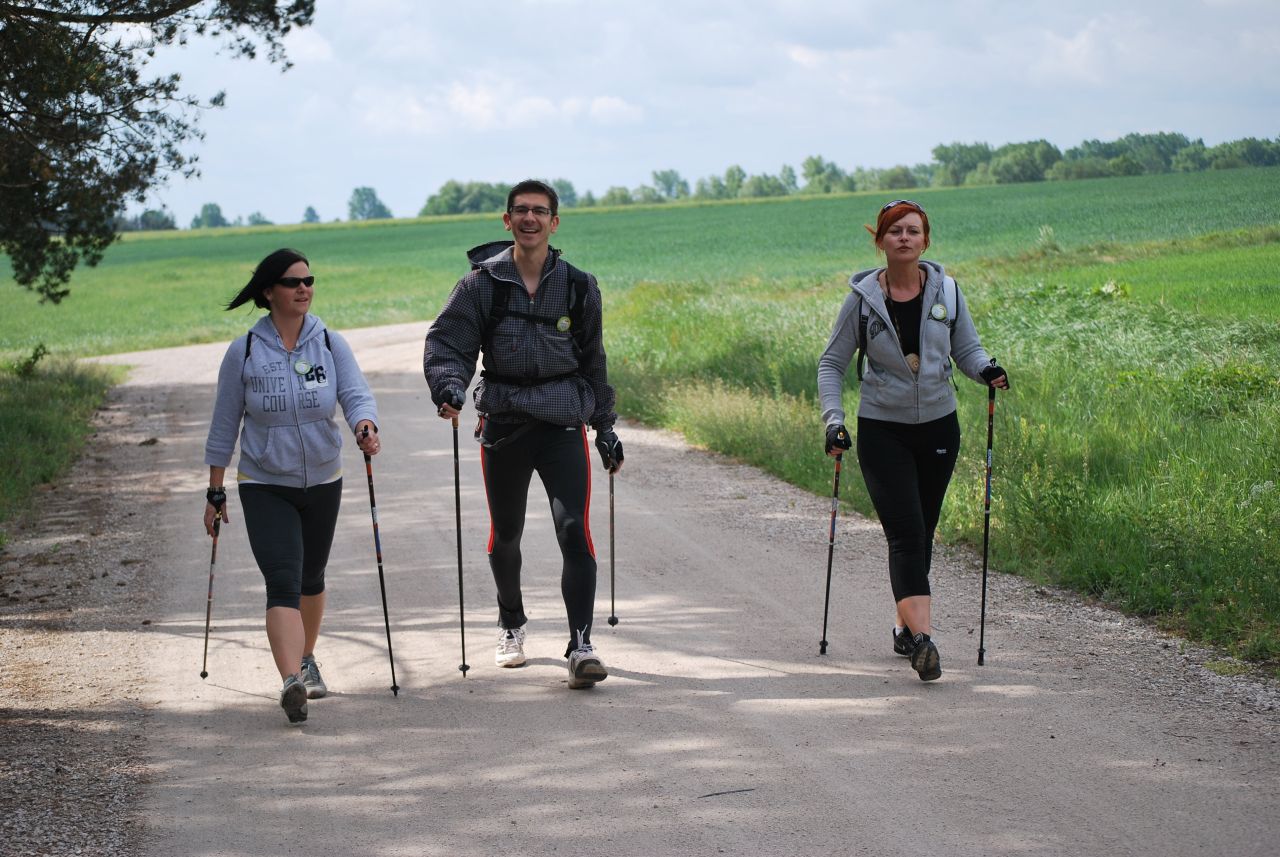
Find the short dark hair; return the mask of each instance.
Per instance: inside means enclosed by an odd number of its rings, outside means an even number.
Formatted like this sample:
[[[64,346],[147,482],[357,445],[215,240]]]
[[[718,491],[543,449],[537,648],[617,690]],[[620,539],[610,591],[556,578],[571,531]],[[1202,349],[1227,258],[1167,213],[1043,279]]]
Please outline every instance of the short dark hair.
[[[536,179],[527,179],[513,186],[508,194],[506,211],[511,212],[516,195],[534,193],[548,196],[552,216],[558,216],[558,195],[555,189],[547,183]]]
[[[309,266],[309,260],[299,251],[287,247],[272,252],[259,263],[249,281],[226,306],[226,310],[232,310],[252,300],[258,308],[269,309],[269,305],[263,294],[265,290],[277,284],[289,267],[301,261]]]

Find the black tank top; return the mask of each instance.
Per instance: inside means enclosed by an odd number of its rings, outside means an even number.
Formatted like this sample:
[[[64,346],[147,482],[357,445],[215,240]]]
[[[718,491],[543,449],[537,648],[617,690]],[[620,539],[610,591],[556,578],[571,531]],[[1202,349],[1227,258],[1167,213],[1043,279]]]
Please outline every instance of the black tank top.
[[[923,292],[908,301],[900,302],[890,299],[888,303],[888,308],[904,354],[920,354],[920,333]]]

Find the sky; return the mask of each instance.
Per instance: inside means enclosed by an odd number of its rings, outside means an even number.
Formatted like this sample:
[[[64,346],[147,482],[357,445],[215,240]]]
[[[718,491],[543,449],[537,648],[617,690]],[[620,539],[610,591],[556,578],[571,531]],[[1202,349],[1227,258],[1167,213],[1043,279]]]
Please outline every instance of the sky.
[[[817,154],[847,169],[928,162],[936,144],[983,141],[993,145],[1045,138],[1064,150],[1087,139],[1111,140],[1131,132],[1180,132],[1209,144],[1250,136],[1275,139],[1280,133],[1280,6],[1276,0],[1053,0],[983,0],[891,2],[848,0],[318,0],[314,24],[289,35],[285,43],[293,68],[219,54],[207,38],[161,53],[151,68],[181,73],[185,92],[206,98],[225,90],[226,107],[201,114],[205,139],[187,146],[200,160],[199,179],[173,178],[133,210],[165,206],[185,228],[204,203],[216,202],[229,220],[257,212],[276,223],[298,223],[309,205],[325,220],[344,219],[353,188],[371,186],[396,217],[412,216],[449,179],[509,184],[527,177],[571,180],[579,194],[651,183],[654,170],[676,169],[690,184],[737,164],[750,173],[772,173]]]

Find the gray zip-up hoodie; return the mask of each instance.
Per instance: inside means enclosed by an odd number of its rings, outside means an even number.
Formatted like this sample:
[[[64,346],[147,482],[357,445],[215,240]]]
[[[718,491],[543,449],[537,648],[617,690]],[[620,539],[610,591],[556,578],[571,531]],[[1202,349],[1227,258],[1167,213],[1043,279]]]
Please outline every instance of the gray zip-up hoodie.
[[[326,332],[323,321],[308,313],[294,351],[286,350],[268,315],[261,318],[247,334],[231,342],[221,364],[215,404],[206,445],[205,464],[225,468],[230,462],[240,428],[239,474],[250,481],[303,488],[333,480],[341,474],[342,435],[333,418],[336,405],[341,404],[346,421],[352,430],[364,419],[378,423],[375,401],[348,344],[337,332]]]
[[[817,378],[825,425],[842,424],[846,421],[842,398],[844,377],[859,345],[859,316],[864,305],[868,314],[866,356],[857,414],[861,417],[916,425],[943,417],[956,410],[955,390],[952,384],[952,359],[965,375],[983,384],[980,372],[992,362],[982,347],[962,293],[956,288],[955,319],[948,319],[943,294],[945,271],[941,265],[921,259],[919,265],[926,271],[920,329],[921,365],[918,374],[911,371],[892,323],[878,279],[881,267],[855,273],[850,280],[850,294],[846,297],[819,363]]]

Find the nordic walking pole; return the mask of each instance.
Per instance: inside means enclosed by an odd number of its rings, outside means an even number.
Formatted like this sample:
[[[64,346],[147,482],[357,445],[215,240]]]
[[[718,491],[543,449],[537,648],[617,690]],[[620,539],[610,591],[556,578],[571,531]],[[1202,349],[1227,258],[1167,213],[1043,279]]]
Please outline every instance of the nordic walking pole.
[[[462,661],[459,668],[465,678],[470,666],[466,663],[465,646],[465,617],[463,587],[463,564],[461,518],[460,487],[459,447],[458,434],[458,418],[455,414],[451,419],[453,432],[453,459],[455,483],[455,501],[457,545],[459,598],[460,620],[460,630]]]
[[[371,457],[368,453],[364,453],[364,459],[366,470],[371,510],[372,523],[379,580],[386,633],[392,681],[391,689],[394,696],[398,696],[399,687],[396,681],[385,586],[381,546],[371,461]],[[366,439],[370,433],[367,424],[363,430],[363,435]]]
[[[200,677],[205,680],[208,676],[207,667],[207,652],[210,628],[213,593],[214,571],[216,563],[217,542],[220,530],[221,516],[221,505],[216,505],[213,526],[212,546],[208,588],[204,642],[204,652]]]
[[[826,638],[833,558],[838,507],[838,501],[840,477],[842,466],[842,453],[835,456],[834,480],[829,536],[828,565],[827,569],[822,638],[820,642],[820,654],[826,654],[828,643]]]
[[[988,567],[989,532],[990,522],[992,465],[993,428],[996,391],[992,385],[988,390],[988,410],[984,500],[984,519],[981,606],[980,631],[980,639],[977,660],[978,665],[983,665],[985,654],[984,641]]]
[[[614,501],[614,471],[612,468],[609,472],[609,526],[610,548],[610,588],[611,614],[608,620],[609,626],[616,626],[619,620],[616,615],[615,602],[615,556]]]

